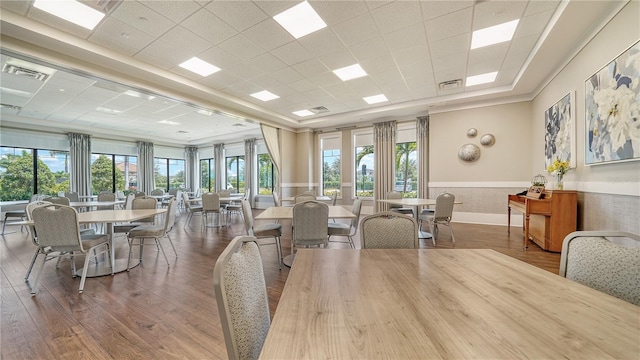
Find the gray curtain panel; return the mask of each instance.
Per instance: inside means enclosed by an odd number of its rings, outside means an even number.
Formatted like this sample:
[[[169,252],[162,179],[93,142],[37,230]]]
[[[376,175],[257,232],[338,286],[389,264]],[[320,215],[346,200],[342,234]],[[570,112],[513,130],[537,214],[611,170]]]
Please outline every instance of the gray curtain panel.
[[[245,182],[245,192],[250,191],[249,203],[254,207],[254,198],[257,193],[258,185],[254,180],[254,175],[257,174],[257,164],[256,145],[255,147],[256,138],[246,139],[244,144],[245,150],[245,172],[244,176]],[[259,176],[255,176],[256,179]]]
[[[185,147],[185,187],[195,191],[196,188],[200,186],[199,181],[199,165],[198,148],[193,146]]]
[[[215,180],[215,191],[220,191],[218,190],[226,189],[226,184],[224,183],[226,178],[225,173],[226,168],[225,167],[224,148],[224,144],[214,144]]]
[[[282,165],[280,140],[280,129],[261,124],[261,131],[266,145],[276,171],[274,171],[276,179],[275,178],[274,191],[275,191],[282,196],[281,185],[281,175],[280,170]]]
[[[418,181],[417,198],[429,198],[429,189],[428,185],[429,179],[429,115],[426,116],[418,117],[416,123],[417,137],[418,169]]]
[[[391,121],[387,122],[377,123],[373,125],[374,149],[374,162],[375,166],[374,171],[374,176],[375,180],[374,187],[374,211],[376,212],[389,210],[389,206],[385,203],[381,203],[375,200],[381,199],[385,199],[387,193],[393,190],[394,186],[396,134],[397,121]]]
[[[142,191],[148,194],[155,189],[154,168],[154,146],[152,142],[137,141],[138,151],[138,162],[137,166],[138,172],[138,191]]]
[[[76,192],[81,196],[92,195],[91,174],[91,142],[90,135],[74,133],[70,133],[68,134],[70,146],[70,187],[71,191]]]

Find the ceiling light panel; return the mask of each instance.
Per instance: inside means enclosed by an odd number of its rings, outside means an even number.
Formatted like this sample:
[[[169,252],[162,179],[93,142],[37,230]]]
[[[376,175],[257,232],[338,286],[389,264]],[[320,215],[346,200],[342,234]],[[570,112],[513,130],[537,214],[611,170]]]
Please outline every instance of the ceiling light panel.
[[[384,94],[378,94],[380,95],[376,95],[362,98],[369,104],[374,104],[388,101],[388,100]]]
[[[183,68],[198,74],[204,77],[208,76],[220,70],[221,69],[211,64],[196,57],[194,57],[178,65]]]
[[[273,19],[277,22],[295,38],[297,39],[326,27],[327,25],[306,0],[305,1],[293,7],[274,16]]]
[[[93,30],[97,24],[101,21],[105,14],[77,1],[71,0],[35,0],[33,6],[48,13],[88,29]]]
[[[497,25],[474,31],[472,37],[471,50],[511,40],[519,23],[519,19],[518,19]]]
[[[308,110],[301,110],[299,111],[295,111],[292,113],[300,117],[304,117],[312,115],[314,115],[314,113]]]
[[[265,90],[263,91],[251,94],[251,96],[258,99],[266,102],[267,101],[268,101],[279,98],[279,96],[272,93],[268,91]]]
[[[470,76],[466,78],[466,87],[483,84],[487,83],[494,82],[496,78],[498,72],[490,72],[492,73],[478,74],[480,75]]]
[[[334,70],[333,69],[334,74],[340,78],[341,80],[346,81],[357,78],[362,77],[368,75],[362,68],[359,64],[354,64],[349,66]]]

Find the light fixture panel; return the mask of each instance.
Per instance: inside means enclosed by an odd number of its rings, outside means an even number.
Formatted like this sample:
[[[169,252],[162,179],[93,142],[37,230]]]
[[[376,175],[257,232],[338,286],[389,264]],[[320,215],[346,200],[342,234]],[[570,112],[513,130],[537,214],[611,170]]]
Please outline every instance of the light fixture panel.
[[[498,72],[494,72],[482,74],[467,77],[466,80],[466,87],[468,87],[482,84],[489,83],[495,81]]]
[[[198,74],[205,77],[214,73],[221,69],[207,62],[196,57],[192,57],[192,58],[178,65],[183,68]]]
[[[338,69],[332,71],[342,80],[345,81],[361,77],[368,75],[362,68],[359,64],[355,64],[348,66]]]
[[[279,96],[272,93],[266,90],[263,91],[251,94],[251,96],[258,99],[266,102],[267,101],[268,101],[279,98]]]
[[[307,1],[304,1],[299,4],[288,9],[274,16],[273,19],[277,22],[296,39],[300,38],[311,33],[326,27],[327,25]]]
[[[512,39],[520,19],[515,20],[478,30],[474,31],[472,37],[471,50],[491,45],[508,41]]]
[[[105,14],[77,1],[71,0],[35,0],[33,4],[34,7],[58,17],[88,29],[93,30],[97,24],[101,21]]]

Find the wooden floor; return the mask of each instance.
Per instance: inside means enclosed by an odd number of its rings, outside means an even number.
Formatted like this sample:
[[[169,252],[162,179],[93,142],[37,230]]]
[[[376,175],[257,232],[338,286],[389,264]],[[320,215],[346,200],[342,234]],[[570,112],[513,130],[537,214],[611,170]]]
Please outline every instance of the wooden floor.
[[[212,272],[216,259],[233,237],[243,233],[243,226],[237,218],[229,229],[209,229],[204,235],[200,230],[200,218],[194,218],[191,228],[185,227],[184,215],[171,235],[177,251],[177,259],[165,239],[165,248],[171,264],[169,268],[155,248],[147,246],[142,264],[127,273],[87,279],[83,295],[78,293],[79,279],[70,277],[70,260],[63,260],[56,271],[54,262],[47,262],[38,295],[32,297],[24,277],[35,249],[28,235],[19,231],[0,238],[1,286],[1,359],[199,359],[226,358],[226,352],[213,289]],[[527,252],[522,250],[522,231],[516,228],[508,236],[506,227],[455,223],[454,228],[457,244],[452,244],[448,227],[441,229],[437,248],[490,248],[554,273],[558,271],[560,254],[543,251],[533,243]],[[275,246],[263,246],[262,252],[272,316],[288,274],[288,269],[278,270]],[[283,252],[290,253],[290,223],[284,222]],[[119,238],[117,253],[126,257],[127,246],[124,238]],[[421,247],[434,249],[430,240],[421,240]],[[331,248],[347,247],[345,244],[330,244]]]

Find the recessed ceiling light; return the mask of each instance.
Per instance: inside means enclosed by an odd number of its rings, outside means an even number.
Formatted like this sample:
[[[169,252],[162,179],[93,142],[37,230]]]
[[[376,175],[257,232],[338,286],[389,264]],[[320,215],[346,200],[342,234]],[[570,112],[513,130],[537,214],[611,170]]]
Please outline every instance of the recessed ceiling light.
[[[206,116],[211,116],[213,115],[213,111],[209,110],[201,109],[199,109],[195,111],[197,113]]]
[[[305,1],[276,15],[272,18],[276,21],[296,39],[300,38],[306,35],[326,27],[326,24],[315,11],[307,1]]]
[[[155,99],[155,96],[145,94],[132,90],[128,90],[123,94],[130,96],[138,98],[146,99],[147,100],[151,100]]]
[[[480,75],[470,76],[466,78],[466,87],[482,84],[489,83],[495,81],[498,72],[490,72],[492,73],[478,74]]]
[[[307,116],[314,115],[314,113],[308,110],[302,110],[298,111],[295,111],[292,113],[298,116],[303,117]]]
[[[102,107],[97,107],[96,110],[97,111],[106,113],[111,114],[113,115],[122,113],[123,111],[113,109]]]
[[[474,31],[472,37],[471,49],[479,48],[511,40],[519,23],[519,19],[516,20]]]
[[[180,123],[175,122],[167,120],[163,120],[158,122],[159,124],[174,125],[180,125]]]
[[[33,6],[39,9],[88,29],[93,30],[97,24],[101,21],[105,14],[77,1],[71,0],[35,0]]]
[[[349,66],[334,70],[333,71],[341,80],[345,81],[365,76],[368,74],[361,68],[360,64],[355,64]]]
[[[268,91],[265,90],[263,91],[251,94],[251,96],[258,99],[266,102],[267,101],[268,101],[279,98],[279,96],[272,93]]]
[[[380,95],[376,95],[362,98],[369,104],[373,104],[383,102],[389,101],[388,100],[384,94],[378,94]]]
[[[183,68],[191,71],[205,77],[214,73],[221,69],[211,64],[196,57],[194,57],[178,65]]]

